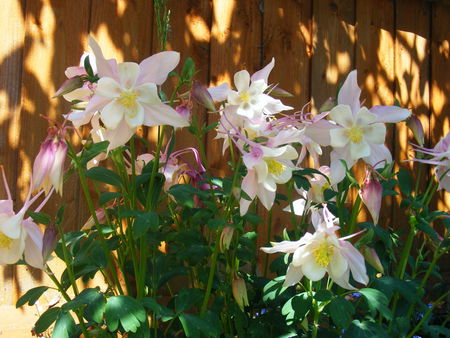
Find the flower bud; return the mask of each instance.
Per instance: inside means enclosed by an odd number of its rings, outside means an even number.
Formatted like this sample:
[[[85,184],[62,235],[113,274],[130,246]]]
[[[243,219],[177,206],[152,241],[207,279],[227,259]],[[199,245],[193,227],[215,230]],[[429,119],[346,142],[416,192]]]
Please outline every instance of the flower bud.
[[[424,140],[424,130],[421,122],[417,116],[415,115],[411,115],[409,119],[408,119],[406,123],[407,127],[411,130],[415,139],[418,144],[418,145],[423,146],[425,141]]]
[[[371,248],[367,246],[363,246],[363,255],[366,261],[374,268],[380,273],[384,273],[384,269],[376,252],[375,249]]]
[[[268,94],[275,97],[294,97],[294,95],[287,91],[277,86],[276,86],[272,88],[269,88],[269,90]]]
[[[380,182],[374,179],[366,179],[364,183],[359,192],[361,199],[368,209],[371,215],[374,224],[378,224],[379,215],[381,206],[382,194],[382,186]]]
[[[235,300],[239,306],[242,311],[244,311],[244,306],[248,306],[249,305],[248,301],[247,292],[245,281],[241,278],[238,277],[232,281],[232,288],[233,296]]]
[[[177,113],[187,120],[190,120],[191,112],[189,108],[185,105],[182,104],[177,106],[176,105],[175,109]]]
[[[56,246],[57,240],[57,233],[58,233],[56,228],[52,226],[47,226],[45,229],[43,237],[42,255],[44,264],[45,266],[45,262],[47,262],[51,254],[54,250]]]
[[[194,83],[193,81],[192,89],[191,93],[193,98],[200,104],[206,108],[210,111],[215,112],[216,110],[211,94],[208,91],[205,86],[204,86],[199,82],[195,81]]]
[[[225,226],[222,231],[220,238],[220,244],[219,242],[220,247],[220,251],[222,252],[227,251],[231,243],[231,241],[233,237],[234,232],[234,228],[230,226]]]
[[[95,222],[93,216],[91,215],[81,229],[83,231],[90,230],[95,224]],[[100,223],[105,219],[105,214],[103,208],[100,208],[95,211],[97,219]]]
[[[332,110],[337,104],[337,103],[336,99],[330,97],[323,103],[319,109],[319,112],[326,112]]]
[[[69,93],[83,86],[83,81],[81,77],[82,76],[74,76],[74,77],[67,79],[52,97],[53,98],[55,98]]]

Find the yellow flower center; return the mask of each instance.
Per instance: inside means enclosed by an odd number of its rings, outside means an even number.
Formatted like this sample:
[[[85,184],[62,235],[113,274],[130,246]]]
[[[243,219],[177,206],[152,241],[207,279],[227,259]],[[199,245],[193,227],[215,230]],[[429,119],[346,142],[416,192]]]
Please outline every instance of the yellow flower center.
[[[244,102],[249,102],[251,98],[248,92],[246,91],[242,91],[239,96],[241,101]]]
[[[313,254],[315,261],[319,266],[324,268],[328,266],[331,260],[334,251],[334,247],[331,245],[327,243],[322,243],[318,245],[313,249]]]
[[[362,141],[363,135],[362,129],[357,125],[353,125],[351,128],[346,130],[346,134],[349,139],[352,143],[358,143]]]
[[[0,233],[0,248],[4,248],[3,249],[7,248],[9,249],[11,244],[13,241],[14,240],[10,238],[1,232]]]
[[[135,110],[137,103],[136,103],[138,95],[138,93],[136,91],[132,90],[128,91],[122,91],[118,100],[123,106],[130,109]]]
[[[286,167],[282,164],[272,159],[269,159],[265,160],[268,167],[268,173],[278,176],[279,175],[284,171]]]

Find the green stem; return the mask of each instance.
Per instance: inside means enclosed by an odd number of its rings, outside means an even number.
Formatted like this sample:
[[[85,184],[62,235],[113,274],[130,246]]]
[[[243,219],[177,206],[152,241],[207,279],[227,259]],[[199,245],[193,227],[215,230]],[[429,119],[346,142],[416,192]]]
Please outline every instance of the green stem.
[[[201,308],[200,315],[203,316],[206,311],[210,296],[214,277],[218,255],[219,250],[220,234],[218,231],[216,234],[214,251],[212,256],[212,260],[209,273],[207,287],[205,293],[204,299]]]
[[[353,234],[356,223],[356,220],[360,210],[361,200],[360,195],[358,194],[353,207],[348,228],[348,232],[347,233],[348,235]]]

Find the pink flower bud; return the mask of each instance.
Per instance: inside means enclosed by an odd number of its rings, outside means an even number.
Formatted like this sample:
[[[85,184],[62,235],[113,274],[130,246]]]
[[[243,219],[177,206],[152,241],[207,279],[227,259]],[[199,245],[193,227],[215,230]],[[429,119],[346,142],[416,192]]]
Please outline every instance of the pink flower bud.
[[[231,243],[231,241],[233,237],[234,232],[234,228],[229,226],[225,226],[222,231],[220,238],[220,251],[222,252],[227,251]]]
[[[200,82],[194,81],[196,82],[193,82],[191,94],[194,99],[200,104],[209,110],[213,112],[216,111],[213,100],[210,93],[208,91],[205,86],[203,86]]]
[[[232,288],[233,296],[235,300],[243,312],[244,306],[248,306],[249,305],[248,301],[247,292],[245,281],[241,278],[238,277],[232,281]]]
[[[376,252],[375,249],[371,248],[367,246],[363,246],[363,255],[366,261],[374,268],[380,273],[384,273],[384,269]]]
[[[418,144],[418,145],[423,146],[425,141],[424,140],[424,130],[421,122],[417,116],[415,115],[411,115],[406,124],[408,127],[412,132],[415,139]]]
[[[51,254],[54,250],[56,246],[57,240],[57,233],[58,233],[56,228],[52,226],[47,226],[45,229],[43,237],[42,255],[44,264],[49,258]]]
[[[93,216],[91,215],[81,229],[81,230],[85,231],[91,229],[95,224],[95,222]],[[103,208],[98,208],[100,209],[97,209],[95,213],[96,213],[97,220],[101,223],[105,218],[105,214]]]
[[[275,97],[294,97],[294,95],[287,91],[277,86],[276,87],[270,88],[268,94]]]
[[[374,224],[377,224],[379,216],[381,206],[382,194],[382,187],[380,182],[374,179],[367,178],[364,183],[359,192],[361,199],[368,209],[370,213],[373,220]]]
[[[319,109],[319,112],[326,112],[332,110],[337,104],[337,103],[336,99],[330,97],[323,103]]]
[[[74,77],[67,79],[52,97],[53,98],[55,98],[69,93],[83,86],[83,81],[81,77],[79,76],[74,76]]]

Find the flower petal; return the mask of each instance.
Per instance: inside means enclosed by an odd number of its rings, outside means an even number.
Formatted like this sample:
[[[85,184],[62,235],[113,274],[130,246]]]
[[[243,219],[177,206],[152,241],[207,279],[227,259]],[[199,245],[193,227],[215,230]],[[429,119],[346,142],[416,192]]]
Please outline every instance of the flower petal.
[[[351,107],[352,112],[356,113],[360,107],[360,97],[361,91],[358,86],[357,79],[357,72],[358,71],[354,70],[349,73],[344,83],[339,91],[337,100],[339,105],[342,104],[347,105]]]
[[[44,269],[44,264],[42,252],[43,242],[43,234],[41,230],[35,223],[30,220],[24,220],[24,227],[27,233],[25,244],[25,248],[24,252],[25,260],[27,264],[39,269]]]
[[[135,110],[131,111],[130,108],[124,115],[126,121],[130,127],[131,128],[135,128],[142,125],[144,121],[144,109],[141,104],[136,104]]]
[[[384,144],[386,136],[386,127],[384,124],[380,123],[374,123],[369,125],[362,128],[364,136],[365,141],[366,139],[369,143],[378,144]]]
[[[189,126],[189,121],[176,112],[173,108],[163,103],[148,105],[150,104],[142,104],[145,113],[144,118],[144,125],[148,126],[167,125],[171,126],[175,128],[180,128]]]
[[[160,85],[166,80],[168,75],[178,64],[180,59],[180,55],[178,52],[170,51],[165,51],[153,55],[145,59],[139,64],[140,72],[137,80],[135,85],[138,85],[150,82],[155,84]]]
[[[287,287],[292,286],[296,284],[302,279],[303,275],[301,268],[302,267],[297,267],[291,264],[290,264],[287,269],[287,270],[284,283],[283,282],[283,287]]]
[[[111,99],[119,97],[121,93],[122,89],[119,83],[113,79],[108,77],[104,77],[106,78],[101,78],[98,82],[98,84],[95,93],[96,96],[100,96]]]
[[[366,268],[364,258],[360,252],[350,243],[340,239],[340,243],[343,248],[341,251],[347,261],[351,271],[354,280],[365,285],[369,282],[369,278],[366,272]]]
[[[355,124],[360,126],[364,126],[373,123],[377,120],[377,115],[376,115],[372,113],[365,107],[361,107],[359,111],[356,113],[355,118]]]
[[[137,101],[151,105],[161,103],[161,99],[159,98],[157,88],[155,84],[153,83],[146,83],[144,84],[134,88],[137,94]]]
[[[224,101],[227,97],[230,91],[229,84],[227,83],[223,83],[219,85],[219,86],[207,88],[207,90],[211,96],[214,101]]]
[[[338,248],[335,248],[333,254],[332,259],[329,265],[329,271],[331,278],[338,278],[342,277],[342,276],[348,268],[348,264],[345,258],[343,257]]]
[[[369,109],[371,112],[377,115],[377,119],[376,122],[389,123],[395,123],[400,122],[408,118],[412,113],[407,109],[402,108],[397,106],[375,106]]]
[[[329,116],[331,120],[342,126],[347,128],[351,128],[352,127],[354,123],[354,119],[353,114],[349,105],[343,105],[341,104],[336,106],[330,111]]]
[[[274,67],[275,63],[275,59],[273,57],[270,62],[265,67],[258,71],[254,73],[251,77],[251,81],[253,82],[259,80],[263,80],[267,85],[268,81],[268,77],[270,73]]]
[[[374,166],[375,169],[379,168],[383,168],[386,163],[391,163],[392,161],[392,156],[388,148],[383,144],[370,144],[370,156],[366,157],[364,157],[364,161],[368,163],[373,166]]]
[[[102,53],[101,49],[95,40],[89,35],[88,42],[89,40],[89,45],[94,52],[97,69],[98,75],[101,77],[109,77],[114,79],[118,79],[117,70],[115,66],[116,62],[114,59],[110,60],[106,60]]]
[[[259,199],[263,205],[269,211],[272,207],[275,199],[276,191],[271,191],[266,189],[262,186],[258,184],[257,191],[257,195]]]
[[[329,130],[330,138],[330,144],[332,147],[339,148],[345,147],[349,142],[349,139],[347,133],[348,129],[344,128],[337,128]]]
[[[316,264],[312,255],[309,255],[307,259],[306,258],[301,266],[302,270],[302,271],[305,276],[312,281],[317,281],[323,278],[327,270],[324,268]]]
[[[124,108],[117,100],[113,100],[104,107],[100,113],[100,117],[102,121],[107,129],[116,129],[121,121],[122,121],[124,114]]]
[[[250,76],[247,70],[242,70],[234,74],[234,83],[239,93],[240,92],[249,89],[250,81]]]
[[[139,74],[140,70],[139,66],[137,63],[131,62],[125,62],[118,64],[117,68],[120,81],[120,84],[124,87],[128,89],[132,88],[135,84]]]

